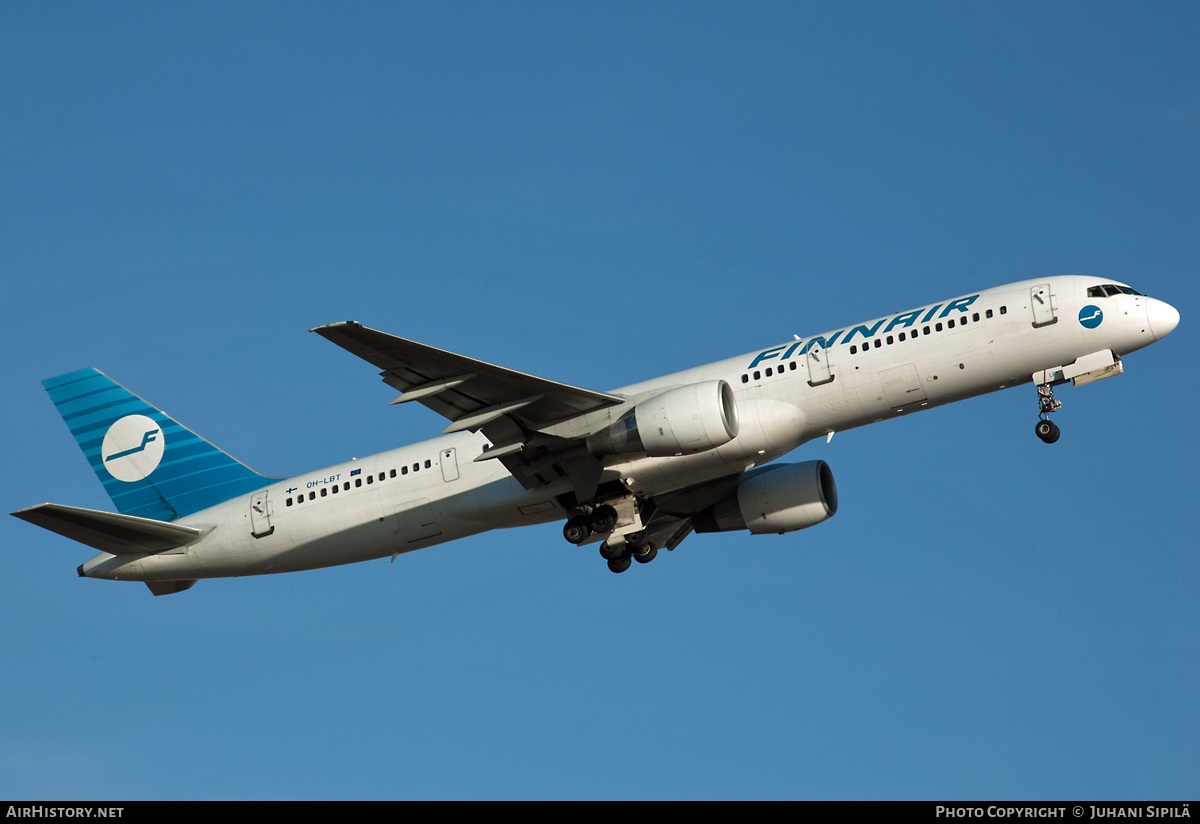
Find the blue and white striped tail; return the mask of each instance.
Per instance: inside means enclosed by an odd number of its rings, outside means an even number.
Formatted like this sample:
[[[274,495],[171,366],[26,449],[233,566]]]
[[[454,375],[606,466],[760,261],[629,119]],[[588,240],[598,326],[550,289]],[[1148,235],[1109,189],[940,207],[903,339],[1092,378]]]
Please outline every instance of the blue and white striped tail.
[[[88,368],[42,381],[46,390],[120,513],[166,521],[171,521],[266,486],[275,479],[261,476],[95,369]]]

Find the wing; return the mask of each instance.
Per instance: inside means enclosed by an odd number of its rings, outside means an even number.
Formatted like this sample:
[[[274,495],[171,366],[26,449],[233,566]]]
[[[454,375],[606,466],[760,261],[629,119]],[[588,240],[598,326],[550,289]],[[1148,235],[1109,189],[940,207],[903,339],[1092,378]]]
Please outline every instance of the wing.
[[[600,463],[586,452],[581,440],[592,430],[583,422],[592,415],[626,403],[626,397],[572,386],[481,361],[362,326],[354,321],[325,325],[311,330],[374,365],[385,383],[403,393],[391,403],[418,402],[451,421],[443,432],[482,431],[493,446],[475,460],[498,458],[525,487],[535,487],[565,474],[570,477],[581,500],[593,494],[601,472]],[[596,416],[596,425],[607,425],[609,414]],[[561,425],[572,420],[580,422],[579,426]]]
[[[531,430],[537,430],[588,412],[624,403],[625,397],[576,387],[502,367],[371,329],[354,322],[342,322],[319,327],[311,330],[378,367],[384,382],[403,393],[393,403],[417,401],[451,421],[444,433],[466,430],[478,431],[490,421],[509,416]]]

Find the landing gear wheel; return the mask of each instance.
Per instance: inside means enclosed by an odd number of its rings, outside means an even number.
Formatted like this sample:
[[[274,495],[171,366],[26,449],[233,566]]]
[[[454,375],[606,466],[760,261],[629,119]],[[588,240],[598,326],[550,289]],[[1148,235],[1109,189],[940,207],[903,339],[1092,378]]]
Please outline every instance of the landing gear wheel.
[[[607,561],[608,568],[614,573],[621,573],[627,570],[631,564],[631,560],[628,556],[610,560]]]
[[[581,545],[590,537],[591,531],[583,517],[576,517],[568,520],[563,529],[564,538],[569,542],[576,545]]]
[[[658,549],[651,543],[647,543],[642,546],[634,550],[633,559],[639,563],[644,564],[651,562],[656,557]]]
[[[618,513],[612,506],[604,505],[595,509],[591,514],[587,521],[587,525],[592,533],[601,534],[611,532],[616,525],[618,518]]]
[[[608,561],[619,559],[627,556],[628,547],[625,545],[620,545],[613,546],[606,544],[601,544],[599,551],[601,557]]]
[[[1035,432],[1038,438],[1048,444],[1056,443],[1060,436],[1060,432],[1059,427],[1049,420],[1039,420],[1036,425]]]

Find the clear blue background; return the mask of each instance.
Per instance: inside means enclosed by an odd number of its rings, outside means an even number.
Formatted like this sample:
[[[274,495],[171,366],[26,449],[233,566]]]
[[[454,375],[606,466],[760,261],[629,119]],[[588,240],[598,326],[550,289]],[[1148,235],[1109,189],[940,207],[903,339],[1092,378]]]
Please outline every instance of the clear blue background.
[[[831,462],[842,503],[833,521],[789,536],[701,535],[620,577],[562,539],[558,525],[491,534],[383,561],[286,576],[201,582],[185,594],[154,599],[144,587],[75,578],[90,550],[7,516],[0,523],[0,797],[123,799],[511,797],[1074,798],[1195,798],[1200,792],[1200,625],[1197,603],[1196,271],[1200,253],[1200,6],[1193,2],[923,3],[6,3],[0,7],[0,262],[5,402],[1,408],[8,512],[43,501],[112,508],[38,382],[84,365],[100,368],[261,472],[288,475],[433,436],[445,423],[423,408],[397,407],[371,367],[305,330],[345,318],[515,368],[600,390],[1013,280],[1074,272],[1126,282],[1181,309],[1183,322],[1170,338],[1128,358],[1124,377],[1061,392],[1063,440],[1049,448],[1033,437],[1037,398],[1031,385],[811,443],[794,455]]]

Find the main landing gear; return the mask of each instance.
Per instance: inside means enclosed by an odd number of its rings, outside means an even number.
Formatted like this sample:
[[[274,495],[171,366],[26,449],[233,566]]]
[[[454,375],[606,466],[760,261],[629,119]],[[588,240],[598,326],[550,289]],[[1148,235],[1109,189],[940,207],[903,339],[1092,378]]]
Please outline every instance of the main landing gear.
[[[568,520],[563,529],[564,538],[569,542],[578,545],[583,544],[593,533],[600,534],[611,532],[617,523],[618,515],[616,509],[608,505],[602,505],[587,512],[578,514]]]
[[[605,543],[600,546],[600,554],[607,562],[608,568],[614,573],[621,573],[630,568],[631,562],[635,560],[639,563],[644,564],[651,562],[656,557],[658,549],[653,543],[646,541],[644,532],[627,533],[624,543],[613,545]]]
[[[619,535],[612,534],[600,544],[599,553],[613,573],[620,573],[629,569],[633,561],[643,564],[648,563],[656,557],[658,549],[654,544],[646,540],[645,531],[639,530]],[[615,508],[606,504],[594,508],[587,512],[579,512],[568,520],[563,529],[564,538],[569,542],[578,545],[585,543],[593,534],[601,535],[614,532],[620,516]]]
[[[1055,443],[1060,437],[1060,428],[1049,419],[1050,414],[1061,409],[1062,404],[1054,398],[1052,386],[1048,383],[1037,386],[1039,398],[1039,420],[1035,427],[1036,436],[1047,444]]]

